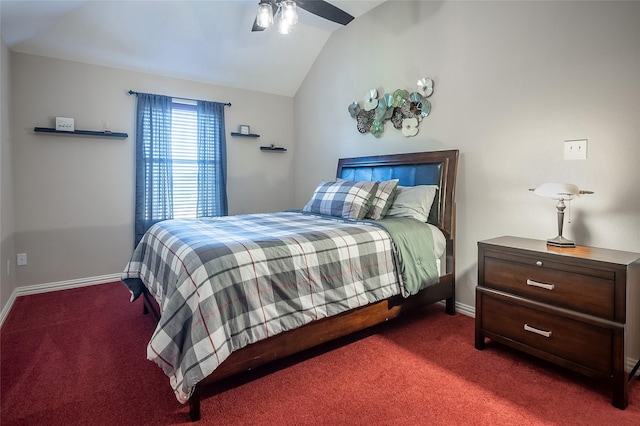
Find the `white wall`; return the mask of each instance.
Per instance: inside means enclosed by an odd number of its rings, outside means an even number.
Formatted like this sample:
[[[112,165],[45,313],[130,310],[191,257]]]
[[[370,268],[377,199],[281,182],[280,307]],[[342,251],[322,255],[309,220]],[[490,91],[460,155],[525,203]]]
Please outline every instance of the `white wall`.
[[[11,113],[10,102],[11,96],[10,73],[10,62],[11,56],[5,41],[0,37],[0,114],[1,118],[0,131],[0,311],[7,304],[16,286],[16,271],[15,267],[14,234],[15,229],[14,224],[13,176],[11,132]]]
[[[295,203],[303,206],[320,180],[333,178],[339,157],[450,149],[461,150],[457,189],[457,301],[473,307],[477,273],[477,241],[507,234],[544,240],[557,234],[555,202],[530,193],[528,189],[547,181],[567,181],[596,193],[571,202],[571,224],[565,224],[564,235],[583,244],[640,253],[640,2],[432,2],[390,1],[333,34],[295,97],[295,177]],[[435,81],[431,115],[424,120],[416,137],[405,138],[388,123],[381,139],[359,133],[347,109],[352,101],[362,101],[369,88],[391,93],[397,89],[415,90],[418,78],[429,77]],[[563,140],[588,138],[588,160],[563,161]]]
[[[150,75],[12,52],[12,156],[14,171],[15,223],[15,252],[27,252],[29,265],[16,268],[18,286],[36,285],[120,273],[133,251],[135,97],[125,94],[129,90],[232,103],[225,111],[226,119],[228,164],[228,194],[230,214],[281,210],[293,207],[293,184],[290,178],[293,158],[293,102],[291,98]],[[107,122],[113,131],[129,133],[129,139],[93,138],[34,133],[33,127],[53,127],[56,116],[74,117],[76,129],[102,130]],[[238,130],[238,124],[249,124],[253,132],[262,135],[259,139],[230,137],[230,132]],[[282,154],[260,152],[258,147],[273,142],[290,150]]]

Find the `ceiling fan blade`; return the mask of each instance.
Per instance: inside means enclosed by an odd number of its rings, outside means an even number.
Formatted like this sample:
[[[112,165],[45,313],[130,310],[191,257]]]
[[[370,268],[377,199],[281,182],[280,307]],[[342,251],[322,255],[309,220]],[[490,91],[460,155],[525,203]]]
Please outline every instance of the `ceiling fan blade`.
[[[319,0],[295,0],[297,6],[307,11],[323,18],[337,23],[342,25],[346,25],[351,22],[354,18],[352,15],[325,1]]]

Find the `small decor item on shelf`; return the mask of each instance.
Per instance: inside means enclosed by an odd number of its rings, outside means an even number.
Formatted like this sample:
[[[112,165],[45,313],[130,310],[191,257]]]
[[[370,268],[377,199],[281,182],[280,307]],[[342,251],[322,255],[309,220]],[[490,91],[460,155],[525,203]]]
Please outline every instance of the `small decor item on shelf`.
[[[351,117],[356,119],[357,128],[360,133],[370,133],[378,139],[382,136],[386,122],[391,121],[395,129],[401,130],[405,137],[415,136],[418,132],[418,128],[423,119],[431,113],[431,103],[426,99],[433,94],[434,84],[430,78],[423,78],[417,81],[418,90],[410,93],[406,90],[399,89],[392,93],[385,93],[379,99],[377,89],[371,89],[365,93],[362,109],[358,101],[351,103],[348,108]]]
[[[63,131],[74,132],[75,130],[74,123],[74,119],[73,118],[61,117],[56,117],[56,125],[55,129],[58,131]]]
[[[239,133],[243,135],[249,135],[250,133],[250,126],[246,125],[240,125],[239,128]]]

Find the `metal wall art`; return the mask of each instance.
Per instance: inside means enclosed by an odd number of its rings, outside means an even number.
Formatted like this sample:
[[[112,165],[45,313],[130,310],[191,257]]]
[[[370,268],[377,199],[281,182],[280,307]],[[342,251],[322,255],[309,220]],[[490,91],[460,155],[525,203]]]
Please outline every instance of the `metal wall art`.
[[[417,90],[410,93],[406,90],[397,89],[393,94],[386,93],[379,98],[377,89],[371,89],[365,94],[362,109],[357,101],[352,103],[348,108],[351,117],[356,119],[358,132],[365,134],[369,132],[379,139],[384,131],[386,122],[390,121],[396,129],[401,130],[404,137],[411,137],[416,135],[421,121],[428,116],[431,110],[431,103],[426,99],[433,94],[433,81],[428,78],[423,78],[417,81]]]

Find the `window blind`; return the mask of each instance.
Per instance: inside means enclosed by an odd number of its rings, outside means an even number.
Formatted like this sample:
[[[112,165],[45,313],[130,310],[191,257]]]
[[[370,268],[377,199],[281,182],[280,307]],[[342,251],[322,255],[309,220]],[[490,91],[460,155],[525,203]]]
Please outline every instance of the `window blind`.
[[[197,202],[197,175],[198,171],[197,160],[197,119],[196,104],[188,101],[174,99],[172,111],[172,143],[173,165],[173,218],[195,218]]]

